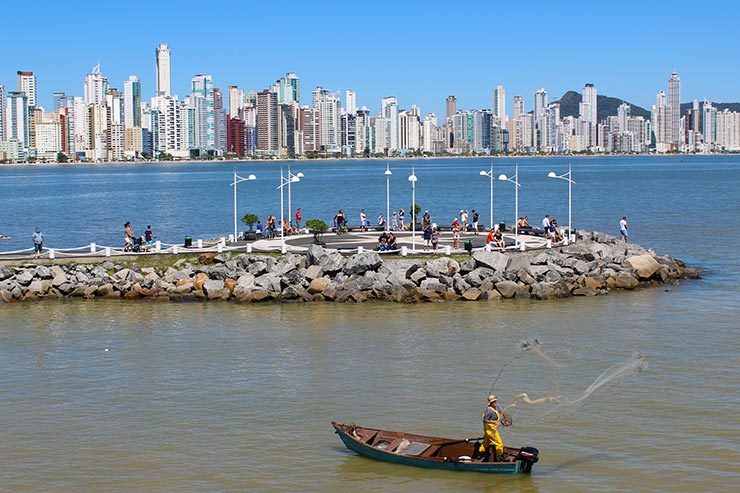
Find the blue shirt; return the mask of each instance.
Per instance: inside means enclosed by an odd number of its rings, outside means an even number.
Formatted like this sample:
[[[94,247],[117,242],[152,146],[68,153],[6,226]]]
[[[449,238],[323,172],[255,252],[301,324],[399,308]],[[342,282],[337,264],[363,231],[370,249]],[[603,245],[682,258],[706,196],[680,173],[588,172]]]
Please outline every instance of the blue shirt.
[[[40,244],[44,241],[44,236],[42,232],[34,232],[32,235],[32,239],[35,244]]]

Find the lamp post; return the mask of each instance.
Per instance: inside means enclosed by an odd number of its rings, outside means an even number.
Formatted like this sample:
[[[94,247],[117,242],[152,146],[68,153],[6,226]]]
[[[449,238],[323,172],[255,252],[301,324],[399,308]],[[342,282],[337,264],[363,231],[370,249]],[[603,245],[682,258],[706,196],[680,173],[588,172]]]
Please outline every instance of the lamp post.
[[[284,218],[284,189],[287,184],[289,188],[292,182],[299,182],[301,178],[296,175],[289,175],[292,177],[286,178],[283,172],[283,168],[281,166],[280,179],[280,184],[277,188],[280,190],[281,210],[281,217],[280,221],[281,233],[281,251],[284,252],[285,250],[285,242],[284,233],[285,229]]]
[[[480,176],[487,176],[490,180],[490,229],[494,229],[494,218],[493,213],[494,203],[493,196],[494,184],[495,178],[493,168],[493,164],[491,163],[490,171],[480,170]]]
[[[572,186],[575,182],[572,178],[572,171],[571,164],[569,164],[569,171],[561,175],[557,175],[556,173],[552,171],[548,173],[548,177],[558,179],[566,180],[568,184],[568,243],[572,243],[572,232],[573,228],[572,223]]]
[[[234,168],[233,177],[233,182],[230,184],[233,188],[233,195],[234,213],[233,217],[234,235],[234,242],[236,242],[238,234],[237,219],[237,185],[242,182],[255,180],[256,176],[253,174],[248,175],[246,178],[238,175]]]
[[[416,252],[415,251],[415,235],[416,231],[415,224],[416,219],[415,216],[415,187],[417,179],[415,172],[414,167],[412,167],[412,174],[407,178],[411,182],[412,188],[412,200],[411,209],[412,231],[412,251]]]
[[[291,184],[292,178],[297,178],[299,179],[294,181],[299,181],[305,176],[301,171],[296,174],[292,174],[290,168],[290,163],[288,166],[287,178],[291,181],[288,182],[288,223],[292,225],[292,213],[291,196],[292,198],[291,191]]]
[[[518,164],[515,168],[515,173],[513,177],[509,178],[506,174],[499,175],[498,179],[502,181],[507,181],[513,183],[515,186],[515,246],[518,247],[519,246],[518,237],[518,192],[520,185],[518,181]]]
[[[387,168],[385,172],[386,180],[386,206],[385,231],[387,232],[389,231],[390,213],[390,178],[392,174],[389,168],[389,166],[387,163]]]

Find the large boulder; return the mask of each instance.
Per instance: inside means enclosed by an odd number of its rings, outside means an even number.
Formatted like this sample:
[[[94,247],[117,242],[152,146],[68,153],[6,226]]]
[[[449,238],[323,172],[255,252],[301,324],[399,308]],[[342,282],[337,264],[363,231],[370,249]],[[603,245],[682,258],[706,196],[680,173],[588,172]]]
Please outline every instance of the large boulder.
[[[623,264],[633,269],[641,279],[649,279],[660,269],[660,265],[652,255],[648,254],[644,254],[628,257]]]
[[[447,287],[434,278],[427,278],[422,281],[420,287],[423,290],[432,291],[442,295],[446,293]]]
[[[312,280],[308,288],[308,292],[312,294],[322,293],[329,284],[331,282],[329,278],[325,277],[319,277]]]
[[[427,276],[437,278],[444,276],[452,277],[460,271],[460,266],[458,262],[453,259],[446,257],[442,257],[428,261],[425,267]]]
[[[521,269],[528,270],[531,264],[529,255],[525,253],[515,253],[510,256],[510,260],[506,268],[506,272],[511,272],[518,273]]]
[[[639,282],[631,273],[624,271],[618,273],[615,279],[615,287],[623,289],[633,289],[639,285]]]
[[[23,271],[15,275],[15,281],[19,284],[25,286],[29,285],[32,281],[33,277],[32,273],[27,270],[23,270]]]
[[[478,267],[486,267],[494,270],[495,271],[505,271],[511,258],[504,253],[498,252],[474,251],[473,257]]]
[[[208,279],[203,285],[203,289],[208,299],[228,299],[231,293],[228,288],[226,288],[223,280],[217,279]]]
[[[494,285],[503,298],[512,298],[516,293],[519,286],[516,282],[506,280],[502,280]]]
[[[375,252],[363,252],[351,256],[348,260],[344,267],[344,272],[349,275],[356,274],[363,274],[368,271],[375,271],[381,266],[382,261],[379,255]]]
[[[255,278],[255,285],[272,293],[278,293],[282,291],[281,281],[281,277],[274,273],[267,273]]]
[[[343,269],[345,263],[345,259],[340,253],[336,252],[329,252],[320,258],[318,264],[321,268],[324,273],[331,275],[335,274]]]

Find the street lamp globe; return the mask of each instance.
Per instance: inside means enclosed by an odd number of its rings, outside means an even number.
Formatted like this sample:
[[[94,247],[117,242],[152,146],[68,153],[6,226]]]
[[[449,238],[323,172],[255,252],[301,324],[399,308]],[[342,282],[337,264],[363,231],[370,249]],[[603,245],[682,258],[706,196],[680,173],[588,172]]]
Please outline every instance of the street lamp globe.
[[[488,172],[481,170],[479,174],[481,175],[479,176],[489,176],[488,173]]]
[[[250,180],[255,180],[256,178],[257,177],[253,174],[250,174],[247,178],[247,180],[252,181]]]
[[[557,178],[557,177],[556,173],[551,171],[551,172],[548,173],[548,177],[553,178]]]
[[[500,174],[498,178],[499,180],[503,181],[507,181],[508,179],[507,175],[505,174]]]
[[[383,173],[387,176],[391,176],[392,174],[391,170],[389,169],[388,169]]]
[[[295,176],[299,178],[303,178],[304,176],[305,175],[301,172],[298,172]]]
[[[414,175],[410,175],[408,178],[409,181],[411,182],[415,182],[417,181],[417,177]]]

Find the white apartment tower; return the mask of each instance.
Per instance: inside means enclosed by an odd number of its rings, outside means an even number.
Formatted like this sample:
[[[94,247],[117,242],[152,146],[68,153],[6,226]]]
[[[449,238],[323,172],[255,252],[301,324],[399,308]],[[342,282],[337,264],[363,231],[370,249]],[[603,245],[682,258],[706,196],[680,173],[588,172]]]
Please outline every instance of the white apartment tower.
[[[9,92],[6,101],[7,101],[5,119],[5,140],[17,140],[23,148],[28,146],[30,136],[28,131],[30,130],[27,97],[24,92]]]
[[[357,110],[356,99],[356,93],[348,89],[345,92],[345,109],[347,114],[351,115],[355,114]]]
[[[384,140],[385,146],[383,146],[391,151],[399,150],[399,144],[398,109],[397,97],[384,97],[381,101],[381,116],[387,120],[387,125],[385,135],[381,134],[376,135],[377,140],[381,142]]]
[[[170,77],[170,50],[167,44],[160,44],[156,49],[156,88],[157,94],[169,96],[171,94]]]
[[[670,107],[670,138],[669,142],[677,146],[681,145],[680,138],[680,84],[680,78],[674,70],[668,81],[668,104]]]
[[[131,75],[124,83],[124,92],[123,96],[124,112],[124,122],[125,128],[141,127],[141,86],[139,78],[137,76]]]
[[[97,105],[105,103],[105,98],[108,88],[108,79],[101,74],[100,69],[100,64],[97,64],[85,78],[84,83],[84,98],[85,104],[93,104]]]
[[[28,106],[35,107],[37,103],[37,92],[36,77],[33,72],[27,71],[17,71],[18,83],[18,91],[26,94]]]
[[[522,114],[524,113],[523,108],[523,97],[518,95],[513,97],[513,118],[515,119],[519,119]]]
[[[4,86],[0,83],[0,142],[5,141],[5,117],[6,113],[5,108],[5,91]]]
[[[493,92],[493,116],[496,121],[499,127],[503,127],[506,122],[505,88],[502,85],[498,85]]]
[[[582,102],[580,109],[580,118],[581,120],[590,124],[589,135],[589,146],[594,148],[597,144],[597,130],[598,118],[597,95],[597,90],[594,84],[590,83],[586,83],[583,89]]]

